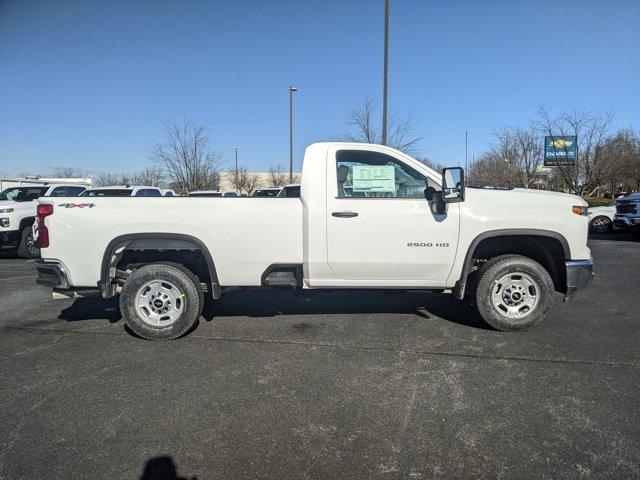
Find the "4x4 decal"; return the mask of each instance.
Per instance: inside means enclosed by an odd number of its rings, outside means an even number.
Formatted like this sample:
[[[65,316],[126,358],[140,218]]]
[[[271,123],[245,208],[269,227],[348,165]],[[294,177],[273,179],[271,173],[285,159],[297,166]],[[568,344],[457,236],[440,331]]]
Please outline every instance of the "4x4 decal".
[[[95,207],[95,204],[91,203],[62,203],[64,204],[59,204],[58,206],[66,208],[91,208]]]

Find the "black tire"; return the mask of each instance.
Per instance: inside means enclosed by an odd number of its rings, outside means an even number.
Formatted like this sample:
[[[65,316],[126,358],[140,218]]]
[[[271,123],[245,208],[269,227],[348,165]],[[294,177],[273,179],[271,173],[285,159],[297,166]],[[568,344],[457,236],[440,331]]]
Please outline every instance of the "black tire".
[[[167,263],[153,263],[137,269],[126,281],[120,295],[120,309],[128,327],[137,335],[147,340],[170,340],[180,337],[189,331],[199,319],[204,305],[204,295],[198,279],[191,271],[179,264]],[[177,288],[176,293],[179,298],[180,306],[180,312],[173,323],[162,325],[153,325],[143,316],[144,306],[140,312],[137,305],[144,286],[155,280],[164,285],[168,284]],[[146,313],[155,314],[147,308]],[[152,293],[149,301],[153,301]]]
[[[17,255],[21,258],[31,259],[40,257],[40,251],[33,239],[33,231],[31,225],[24,228],[21,233],[21,237],[19,245],[17,251]]]
[[[502,255],[494,258],[486,262],[478,271],[477,282],[475,288],[475,304],[482,318],[491,326],[497,330],[504,331],[522,331],[527,330],[537,325],[541,322],[552,307],[554,298],[554,284],[548,272],[537,262],[527,257],[519,255]],[[512,277],[500,283],[500,280],[513,273]],[[535,301],[532,306],[528,307],[525,302]],[[521,315],[514,318],[508,315]],[[529,287],[521,287],[529,283]]]
[[[594,233],[608,233],[612,231],[613,227],[613,223],[610,218],[606,216],[602,215],[595,217],[591,220],[590,225],[590,230]]]

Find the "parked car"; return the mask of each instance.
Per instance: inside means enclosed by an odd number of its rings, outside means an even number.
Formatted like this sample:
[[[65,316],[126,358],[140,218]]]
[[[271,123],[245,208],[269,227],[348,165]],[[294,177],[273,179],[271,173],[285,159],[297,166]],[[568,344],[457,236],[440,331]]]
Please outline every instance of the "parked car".
[[[616,204],[615,202],[609,205],[594,207],[589,207],[587,213],[589,217],[589,223],[591,231],[595,233],[606,233],[613,230],[613,221],[616,210]]]
[[[35,185],[10,187],[0,192],[0,249],[7,250],[17,250],[18,257],[25,258],[35,258],[39,256],[39,250],[34,240],[32,229],[36,215],[37,199],[43,196],[56,197],[73,197],[82,193],[87,187],[75,184],[54,184],[52,185]]]
[[[141,186],[134,186],[126,185],[124,186],[110,186],[88,189],[80,195],[84,197],[160,197],[164,196],[161,190],[157,187]]]
[[[149,339],[173,339],[189,331],[201,315],[205,296],[216,301],[227,289],[261,287],[316,289],[420,289],[452,294],[459,299],[469,296],[486,322],[499,331],[527,330],[541,322],[552,306],[556,290],[568,297],[591,283],[593,266],[587,242],[588,221],[586,201],[574,195],[525,189],[493,190],[466,188],[463,168],[444,168],[440,174],[402,152],[380,145],[334,142],[314,144],[306,149],[302,171],[301,198],[284,198],[280,201],[215,199],[218,209],[206,198],[195,198],[189,202],[136,201],[124,199],[115,203],[95,197],[92,209],[62,208],[52,199],[39,199],[38,222],[43,233],[39,238],[44,258],[37,261],[38,283],[54,288],[54,298],[99,295],[108,298],[120,293],[120,308],[127,325],[139,336]]]
[[[269,187],[267,188],[262,188],[257,190],[253,192],[252,196],[257,197],[277,197],[280,192],[281,192],[282,188],[283,187]]]
[[[175,191],[172,189],[161,189],[161,192],[162,196],[167,197],[173,197],[177,196]]]
[[[278,194],[277,197],[299,198],[301,190],[300,188],[300,184],[290,184],[284,186]]]
[[[637,235],[640,235],[640,193],[635,193],[616,198],[616,213],[614,217],[614,225],[622,230],[632,232]]]
[[[187,194],[188,197],[238,197],[238,194],[234,191],[230,191],[208,190],[202,190],[200,191],[192,191]]]

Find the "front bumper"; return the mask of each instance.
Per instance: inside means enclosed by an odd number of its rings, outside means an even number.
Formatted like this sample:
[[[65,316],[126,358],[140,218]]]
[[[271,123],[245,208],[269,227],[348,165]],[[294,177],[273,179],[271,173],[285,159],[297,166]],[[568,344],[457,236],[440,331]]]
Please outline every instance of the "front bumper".
[[[71,285],[71,281],[68,270],[62,262],[55,260],[36,259],[35,262],[38,276],[36,280],[38,284],[56,289],[69,289]]]
[[[21,236],[20,231],[16,230],[5,230],[0,232],[0,249],[15,249],[18,247]]]
[[[567,289],[566,296],[568,297],[580,290],[584,289],[590,285],[593,279],[594,273],[594,265],[592,259],[587,260],[571,260],[565,262],[566,267]]]
[[[640,217],[632,217],[628,216],[616,215],[613,222],[615,226],[621,229],[628,230],[640,230]]]

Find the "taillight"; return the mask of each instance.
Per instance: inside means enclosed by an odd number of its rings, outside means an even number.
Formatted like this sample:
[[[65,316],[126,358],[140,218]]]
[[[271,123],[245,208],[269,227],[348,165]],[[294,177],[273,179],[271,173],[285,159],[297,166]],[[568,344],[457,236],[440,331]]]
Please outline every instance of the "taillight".
[[[52,215],[54,210],[53,205],[49,204],[39,204],[37,207],[37,223],[38,233],[37,242],[39,248],[45,248],[49,247],[49,233],[44,221],[45,217]]]

